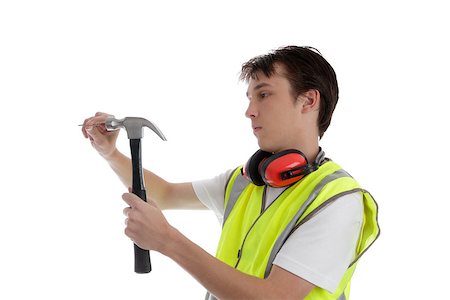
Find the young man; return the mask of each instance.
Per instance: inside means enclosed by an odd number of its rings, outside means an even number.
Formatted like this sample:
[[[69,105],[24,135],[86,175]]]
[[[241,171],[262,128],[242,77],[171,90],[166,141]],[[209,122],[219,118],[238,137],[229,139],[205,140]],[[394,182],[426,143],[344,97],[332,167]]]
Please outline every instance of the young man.
[[[334,70],[314,48],[289,46],[252,59],[243,65],[241,78],[248,83],[247,95],[249,102],[245,115],[249,119],[260,148],[243,167],[231,170],[212,179],[188,183],[169,183],[146,169],[145,174],[146,183],[152,186],[146,204],[133,194],[126,193],[121,197],[130,206],[125,208],[126,222],[125,234],[142,248],[157,251],[171,258],[200,282],[208,291],[208,299],[348,299],[350,280],[358,259],[378,236],[377,206],[370,194],[334,162],[324,157],[324,153],[319,146],[319,141],[328,127],[338,99],[338,86]],[[188,208],[212,208],[221,218],[223,229],[216,256],[212,256],[184,236],[167,222],[160,209]],[[131,185],[131,164],[129,159],[117,150],[115,143],[119,132],[107,132],[103,125],[108,114],[98,113],[93,117],[86,119],[82,130],[85,137],[90,139],[92,145],[109,164],[127,187]]]

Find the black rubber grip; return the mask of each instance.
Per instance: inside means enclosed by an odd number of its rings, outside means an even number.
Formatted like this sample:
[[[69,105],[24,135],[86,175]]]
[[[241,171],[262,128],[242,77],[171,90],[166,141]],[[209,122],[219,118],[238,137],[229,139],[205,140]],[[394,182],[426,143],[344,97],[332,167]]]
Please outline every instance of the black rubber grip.
[[[141,153],[141,139],[130,139],[130,143],[132,163],[132,192],[146,202],[146,193],[144,185],[143,173]],[[135,268],[135,272],[140,274],[145,273],[151,272],[150,254],[148,250],[145,250],[134,244]]]
[[[148,250],[145,250],[134,244],[135,267],[135,272],[140,274],[152,272],[150,271],[152,270],[151,265],[150,254]],[[146,191],[144,190],[138,190],[134,191],[135,190],[131,191],[138,196],[144,201],[146,201]]]
[[[150,254],[148,250],[145,250],[134,244],[135,264],[135,272],[139,274],[142,274],[151,272],[151,267]]]

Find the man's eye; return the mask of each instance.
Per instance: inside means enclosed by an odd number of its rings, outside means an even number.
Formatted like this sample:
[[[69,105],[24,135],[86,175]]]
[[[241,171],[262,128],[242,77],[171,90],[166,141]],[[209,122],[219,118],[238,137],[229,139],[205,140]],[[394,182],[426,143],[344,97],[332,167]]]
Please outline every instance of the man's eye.
[[[260,95],[261,98],[265,98],[269,96],[269,93],[265,92],[262,92]]]

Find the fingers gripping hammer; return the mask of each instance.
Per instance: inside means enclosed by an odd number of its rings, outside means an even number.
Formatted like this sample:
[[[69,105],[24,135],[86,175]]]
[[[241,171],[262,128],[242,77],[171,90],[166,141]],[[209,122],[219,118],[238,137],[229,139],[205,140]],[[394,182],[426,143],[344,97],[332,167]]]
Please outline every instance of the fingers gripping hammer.
[[[132,193],[140,197],[144,201],[146,201],[146,193],[144,183],[142,163],[141,152],[141,139],[143,136],[143,128],[148,127],[158,135],[162,140],[166,141],[165,137],[158,127],[148,120],[137,117],[126,117],[122,119],[116,119],[112,116],[106,119],[105,126],[108,131],[111,131],[123,128],[127,131],[128,138],[130,141],[131,156],[132,164]],[[135,264],[135,273],[149,273],[151,270],[150,254],[148,250],[145,250],[134,244]]]

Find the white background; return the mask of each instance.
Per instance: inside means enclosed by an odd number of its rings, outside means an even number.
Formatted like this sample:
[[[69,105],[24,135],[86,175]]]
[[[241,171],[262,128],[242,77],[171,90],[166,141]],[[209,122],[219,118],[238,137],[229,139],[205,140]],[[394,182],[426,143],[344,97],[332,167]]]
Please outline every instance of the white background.
[[[380,207],[381,237],[361,259],[353,280],[352,299],[443,299],[447,289],[449,212],[448,179],[448,90],[449,78],[448,11],[443,1],[261,1],[96,1],[0,1],[1,192],[0,197],[0,299],[138,299],[203,299],[204,288],[167,258],[152,252],[153,271],[145,276],[133,273],[132,243],[124,236],[121,195],[126,189],[81,134],[79,124],[97,111],[112,113],[117,117],[140,116],[154,121],[169,139],[164,143],[147,129],[143,141],[144,166],[173,182],[208,178],[244,162],[258,147],[243,112],[246,107],[245,86],[237,81],[241,64],[252,57],[284,45],[309,45],[318,48],[335,69],[340,86],[340,99],[331,126],[321,143],[326,153],[356,177],[374,196]],[[165,213],[170,222],[213,255],[221,227],[211,212],[170,211]],[[119,137],[119,148],[129,154],[128,142],[123,131]]]

